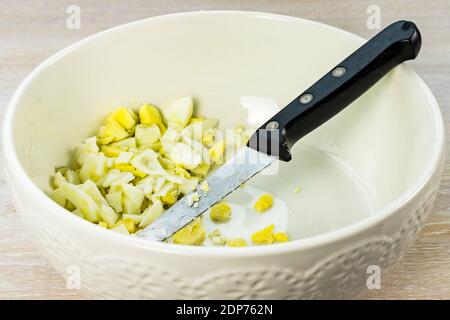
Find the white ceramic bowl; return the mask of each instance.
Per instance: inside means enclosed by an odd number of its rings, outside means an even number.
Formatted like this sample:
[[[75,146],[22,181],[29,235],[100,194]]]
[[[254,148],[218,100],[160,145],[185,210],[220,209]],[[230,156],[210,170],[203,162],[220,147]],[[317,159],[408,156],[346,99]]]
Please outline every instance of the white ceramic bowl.
[[[132,101],[149,101],[163,107],[175,96],[195,95],[201,115],[220,118],[223,128],[241,123],[247,118],[239,103],[241,96],[270,96],[283,106],[365,41],[361,38],[331,27],[302,19],[262,13],[236,12],[194,12],[145,19],[103,32],[77,43],[53,56],[34,70],[16,91],[7,110],[3,131],[3,146],[8,178],[17,207],[37,246],[56,269],[66,278],[80,267],[82,289],[95,298],[350,298],[366,285],[368,267],[375,264],[383,271],[390,267],[412,243],[436,196],[442,168],[444,139],[441,115],[435,100],[423,81],[406,65],[398,67],[350,107],[296,145],[292,162],[280,165],[280,175],[257,178],[254,182],[286,201],[290,212],[289,231],[297,240],[285,244],[240,248],[215,248],[179,246],[148,242],[102,229],[69,213],[50,200],[42,190],[48,189],[48,178],[55,166],[67,163],[72,149],[93,132],[107,112],[121,104],[128,104]],[[304,190],[296,196],[292,191],[298,183]]]

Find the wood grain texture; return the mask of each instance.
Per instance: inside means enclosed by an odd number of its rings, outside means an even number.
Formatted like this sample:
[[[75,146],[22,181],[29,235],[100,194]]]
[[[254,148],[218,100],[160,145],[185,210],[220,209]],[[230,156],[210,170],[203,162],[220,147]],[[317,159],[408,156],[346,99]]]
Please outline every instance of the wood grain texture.
[[[214,9],[265,11],[296,16],[319,21],[347,30],[368,38],[377,31],[366,28],[367,8],[370,4],[381,7],[382,27],[397,19],[412,19],[419,25],[423,35],[424,43],[420,58],[411,64],[431,88],[441,107],[445,122],[446,132],[450,132],[450,0],[423,1],[415,0],[390,1],[386,0],[343,0],[339,1],[313,0],[298,1],[294,0],[253,1],[231,0],[171,0],[149,1],[138,0],[120,1],[98,0],[63,0],[29,1],[0,0],[0,90],[0,118],[2,118],[7,104],[14,90],[22,79],[39,63],[48,56],[76,41],[96,32],[131,21],[157,15],[175,12]],[[450,159],[447,155],[443,180],[434,210],[418,240],[403,259],[387,274],[382,277],[382,289],[362,292],[359,298],[368,299],[450,299]],[[84,299],[79,291],[66,289],[64,280],[46,263],[33,246],[12,205],[8,189],[0,171],[0,299]],[[69,4],[75,4],[81,7],[81,30],[70,31],[66,27],[66,9]]]

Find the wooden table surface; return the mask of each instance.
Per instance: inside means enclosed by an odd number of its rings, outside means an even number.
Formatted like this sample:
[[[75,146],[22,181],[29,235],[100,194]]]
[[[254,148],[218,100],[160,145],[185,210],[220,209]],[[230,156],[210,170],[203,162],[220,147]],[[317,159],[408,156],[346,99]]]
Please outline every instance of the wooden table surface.
[[[375,3],[381,10],[381,23],[383,27],[398,19],[410,19],[416,22],[421,29],[424,41],[420,59],[411,63],[415,69],[432,89],[441,107],[445,122],[446,131],[450,133],[450,0],[419,1],[355,0],[328,1],[324,0],[264,0],[260,1],[224,0],[169,0],[151,1],[135,0],[119,1],[97,0],[39,0],[31,1],[0,0],[0,118],[3,118],[6,106],[13,92],[19,83],[34,67],[51,54],[84,37],[105,29],[138,19],[173,12],[216,9],[265,11],[302,17],[323,22],[366,37],[373,35],[377,30],[369,30],[366,23],[368,17],[367,8]],[[447,158],[443,180],[436,204],[418,240],[403,259],[387,274],[383,276],[380,290],[365,291],[358,297],[366,299],[450,299],[450,157]],[[37,252],[23,228],[10,200],[10,193],[0,173],[0,299],[81,299],[85,297],[78,291],[65,289],[65,282]],[[81,30],[66,29],[67,8],[72,3],[81,8]]]

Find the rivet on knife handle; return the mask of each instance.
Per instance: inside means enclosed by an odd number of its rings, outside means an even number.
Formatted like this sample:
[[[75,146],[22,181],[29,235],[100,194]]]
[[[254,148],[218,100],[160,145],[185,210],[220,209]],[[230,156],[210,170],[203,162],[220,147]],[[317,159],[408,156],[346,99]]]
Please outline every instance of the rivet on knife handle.
[[[396,66],[405,61],[416,58],[420,50],[421,44],[421,35],[415,24],[408,21],[399,21],[392,24],[383,30],[344,60],[305,91],[257,130],[250,140],[248,146],[262,152],[276,156],[281,160],[288,162],[291,158],[290,148],[301,138],[330,119],[359,97]]]

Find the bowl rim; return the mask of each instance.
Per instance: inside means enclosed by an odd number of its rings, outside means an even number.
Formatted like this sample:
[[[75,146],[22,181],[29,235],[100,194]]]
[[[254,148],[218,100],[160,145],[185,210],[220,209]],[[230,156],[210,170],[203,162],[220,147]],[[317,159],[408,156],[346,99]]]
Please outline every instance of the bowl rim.
[[[445,136],[442,116],[437,101],[424,81],[406,65],[405,69],[415,80],[419,88],[425,95],[431,108],[436,129],[437,147],[421,176],[398,197],[372,215],[340,228],[313,236],[284,243],[267,246],[250,246],[242,248],[202,247],[182,245],[170,245],[165,243],[153,242],[103,229],[90,222],[70,214],[47,196],[32,180],[28,175],[18,159],[13,142],[13,121],[18,102],[32,81],[46,68],[72,51],[108,34],[140,24],[155,22],[159,20],[176,20],[187,16],[210,15],[232,15],[273,20],[280,20],[293,23],[298,22],[313,24],[319,27],[333,30],[363,43],[365,39],[347,31],[319,22],[302,18],[265,12],[232,10],[203,10],[174,13],[145,18],[117,26],[97,33],[82,39],[52,55],[41,63],[23,80],[15,91],[6,109],[2,131],[2,141],[5,172],[16,179],[8,179],[11,187],[13,183],[11,180],[21,181],[24,187],[28,189],[33,198],[43,206],[49,208],[48,212],[55,215],[73,228],[84,228],[86,233],[92,233],[99,237],[104,237],[106,241],[119,242],[123,245],[130,245],[141,249],[174,254],[190,255],[200,257],[230,257],[249,258],[257,256],[278,255],[307,250],[347,239],[369,229],[407,205],[425,186],[439,168],[440,162],[443,155]]]

